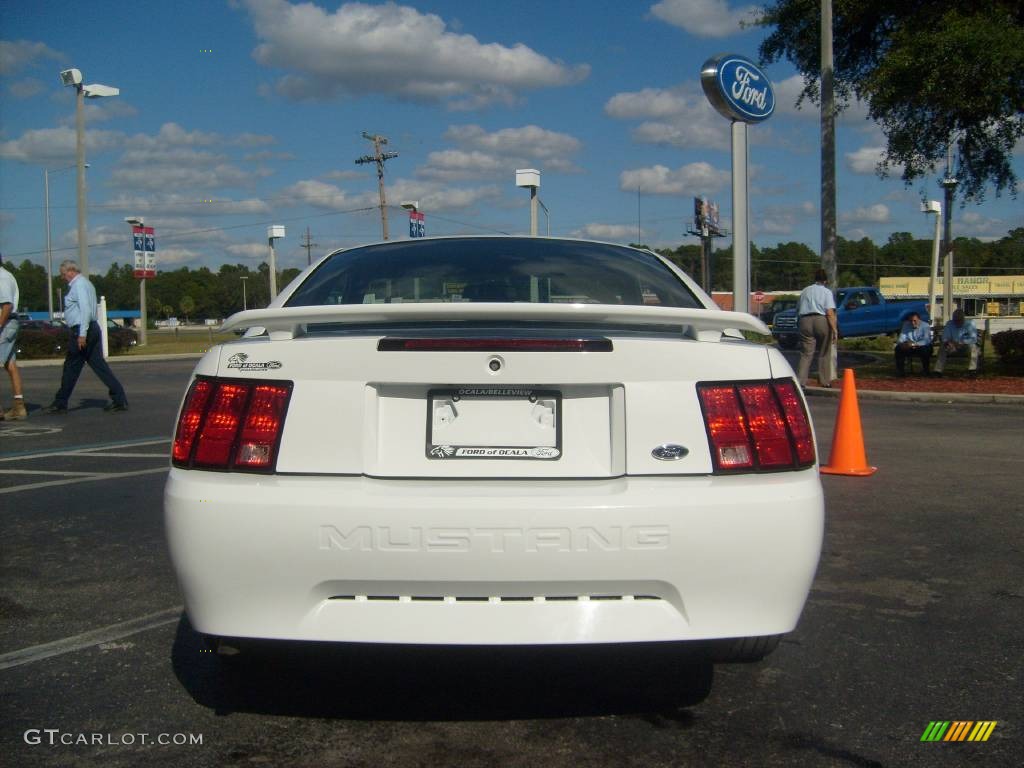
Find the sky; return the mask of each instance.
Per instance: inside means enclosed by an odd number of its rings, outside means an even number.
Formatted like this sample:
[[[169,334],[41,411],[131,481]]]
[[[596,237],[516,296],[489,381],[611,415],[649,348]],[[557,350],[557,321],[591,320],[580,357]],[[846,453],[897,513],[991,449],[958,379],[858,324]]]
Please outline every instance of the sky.
[[[418,0],[402,3],[263,0],[94,1],[0,0],[0,250],[10,261],[46,263],[44,169],[48,169],[53,262],[76,257],[75,92],[59,82],[62,68],[81,69],[85,83],[117,86],[121,95],[85,102],[89,259],[92,272],[133,261],[127,217],[141,216],[155,231],[159,270],[241,263],[253,268],[268,258],[267,226],[284,224],[287,236],[276,243],[278,268],[306,266],[308,256],[382,239],[375,165],[354,162],[374,151],[363,132],[387,137],[386,189],[391,239],[408,237],[407,216],[398,203],[418,200],[428,235],[529,234],[529,192],[515,186],[515,169],[534,168],[541,172],[539,233],[672,248],[698,240],[688,234],[695,195],[719,202],[724,228],[731,230],[730,123],[711,108],[700,87],[700,67],[712,55],[731,52],[755,59],[765,30],[741,25],[753,6],[726,0],[475,0]],[[777,108],[770,120],[750,127],[750,238],[761,247],[794,240],[820,250],[818,109],[794,106],[803,82],[787,61],[764,68],[776,88]],[[885,139],[862,105],[852,105],[839,121],[837,134],[838,230],[847,239],[869,238],[882,245],[897,230],[930,239],[934,224],[919,208],[923,195],[940,200],[939,175],[910,187],[874,172]],[[988,193],[984,204],[954,208],[953,234],[993,240],[1024,224],[1022,201]],[[1017,152],[1013,168],[1024,177],[1024,153]]]

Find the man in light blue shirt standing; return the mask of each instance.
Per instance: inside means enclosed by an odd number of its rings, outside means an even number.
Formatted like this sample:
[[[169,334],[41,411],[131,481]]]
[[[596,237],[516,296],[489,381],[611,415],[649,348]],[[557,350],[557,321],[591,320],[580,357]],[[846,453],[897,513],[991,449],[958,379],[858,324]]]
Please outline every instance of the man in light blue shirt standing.
[[[111,370],[103,356],[101,345],[101,333],[97,320],[97,305],[95,289],[86,277],[82,275],[76,262],[67,259],[60,266],[61,277],[69,284],[64,300],[64,318],[69,330],[68,346],[63,368],[61,384],[52,404],[46,409],[48,413],[67,414],[68,401],[84,365],[88,364],[107,387],[112,401],[103,408],[108,412],[124,411],[129,408],[124,388]]]
[[[806,385],[812,360],[817,350],[819,383],[824,387],[830,387],[833,376],[831,355],[832,347],[837,338],[836,305],[832,291],[827,287],[827,273],[822,269],[818,269],[815,274],[815,283],[803,289],[798,300],[797,311],[801,350],[797,376],[801,387]]]
[[[905,376],[905,362],[907,357],[917,357],[921,361],[924,375],[928,376],[932,351],[931,329],[928,325],[922,322],[919,314],[915,312],[908,316],[902,325],[895,349],[895,363],[898,375],[901,377]]]
[[[942,342],[934,375],[941,376],[946,362],[947,356],[952,353],[962,352],[968,354],[968,376],[972,377],[977,375],[977,371],[979,359],[978,333],[974,322],[966,318],[962,309],[956,309],[951,320],[943,329]]]

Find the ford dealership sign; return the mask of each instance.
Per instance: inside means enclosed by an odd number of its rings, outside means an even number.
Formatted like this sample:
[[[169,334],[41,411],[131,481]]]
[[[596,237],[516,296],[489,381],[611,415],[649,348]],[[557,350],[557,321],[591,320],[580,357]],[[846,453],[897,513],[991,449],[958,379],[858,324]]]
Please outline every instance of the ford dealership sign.
[[[773,113],[775,106],[775,95],[767,75],[755,64],[745,57],[732,54],[723,54],[711,58],[702,66],[701,77],[702,87],[708,99],[718,112],[729,119],[749,123],[756,123],[765,120]]]

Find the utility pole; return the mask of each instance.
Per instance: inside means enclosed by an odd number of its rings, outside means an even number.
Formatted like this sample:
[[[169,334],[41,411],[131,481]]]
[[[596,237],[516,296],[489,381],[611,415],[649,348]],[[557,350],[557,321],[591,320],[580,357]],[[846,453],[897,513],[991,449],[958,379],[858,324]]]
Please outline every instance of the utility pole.
[[[365,139],[372,142],[374,146],[374,155],[365,155],[355,160],[356,164],[376,163],[378,181],[383,240],[389,240],[388,232],[387,211],[384,184],[384,163],[388,160],[398,157],[398,152],[382,152],[381,147],[387,145],[388,141],[387,137],[376,135],[371,135],[364,131],[362,135]]]
[[[305,248],[307,251],[307,266],[311,265],[311,248],[315,247],[319,247],[319,244],[312,242],[309,228],[307,228],[305,235],[305,241],[300,243],[300,246]]]
[[[835,128],[833,30],[832,0],[821,0],[820,58],[821,78],[820,113],[821,159],[821,264],[828,276],[829,286],[835,290],[837,286],[837,245],[835,151]]]

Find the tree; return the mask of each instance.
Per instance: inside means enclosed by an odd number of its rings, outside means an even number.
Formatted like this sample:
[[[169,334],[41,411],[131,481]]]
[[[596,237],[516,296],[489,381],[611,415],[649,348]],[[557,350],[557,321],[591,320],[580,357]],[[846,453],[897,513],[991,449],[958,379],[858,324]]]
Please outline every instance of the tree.
[[[196,303],[190,295],[183,295],[179,302],[179,307],[182,313],[185,317],[187,322],[189,317],[195,310]]]
[[[919,0],[834,0],[835,86],[838,104],[848,104],[852,95],[867,103],[870,117],[879,123],[887,140],[886,155],[878,167],[881,174],[902,169],[901,178],[908,184],[944,165],[949,145],[954,144],[958,154],[955,169],[964,201],[981,202],[990,183],[998,196],[1006,188],[1016,197],[1016,177],[1011,164],[1015,145],[1024,135],[1024,5],[1017,0],[976,0],[970,3],[926,2]],[[773,30],[760,47],[761,59],[768,64],[787,57],[806,78],[802,98],[818,99],[820,0],[773,0],[756,22]]]

